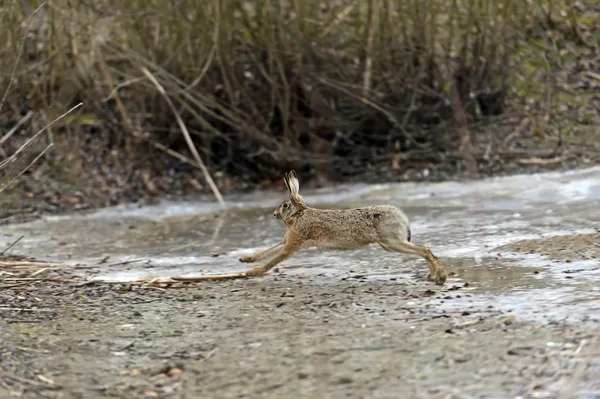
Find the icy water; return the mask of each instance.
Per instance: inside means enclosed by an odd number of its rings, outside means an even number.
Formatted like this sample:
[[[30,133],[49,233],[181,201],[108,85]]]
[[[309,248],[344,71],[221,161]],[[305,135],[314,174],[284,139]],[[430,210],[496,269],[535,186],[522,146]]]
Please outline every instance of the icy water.
[[[513,313],[519,317],[545,322],[567,322],[596,321],[600,319],[600,260],[556,261],[534,254],[499,253],[494,247],[523,239],[546,237],[559,234],[592,233],[600,229],[600,167],[577,171],[496,178],[470,183],[449,182],[430,184],[346,185],[317,190],[300,190],[308,204],[315,207],[341,208],[382,204],[390,204],[403,208],[411,220],[414,243],[427,243],[452,274],[444,287],[442,295],[432,296],[431,303],[443,309],[467,309],[473,304],[489,303],[491,307]],[[264,192],[227,198],[228,210],[220,213],[218,205],[210,200],[194,203],[163,203],[156,206],[111,208],[84,215],[49,217],[34,222],[3,227],[0,242],[1,248],[23,235],[16,252],[40,258],[67,262],[90,278],[114,281],[129,281],[143,278],[245,271],[250,266],[237,261],[240,255],[258,251],[278,242],[284,233],[284,225],[272,216],[272,211],[285,196],[283,186],[280,192]],[[389,253],[375,245],[360,250],[340,252],[318,249],[300,252],[280,266],[281,272],[305,278],[312,284],[358,284],[365,281],[380,281],[387,284],[417,284],[437,292],[441,288],[425,281],[426,264],[421,258]]]

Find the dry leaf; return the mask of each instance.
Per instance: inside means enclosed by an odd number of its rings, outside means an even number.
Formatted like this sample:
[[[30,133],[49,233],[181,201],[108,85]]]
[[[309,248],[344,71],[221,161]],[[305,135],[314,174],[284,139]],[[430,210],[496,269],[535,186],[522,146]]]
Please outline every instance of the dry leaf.
[[[175,368],[171,368],[167,373],[168,376],[171,377],[177,376],[181,374],[182,370],[174,367]]]

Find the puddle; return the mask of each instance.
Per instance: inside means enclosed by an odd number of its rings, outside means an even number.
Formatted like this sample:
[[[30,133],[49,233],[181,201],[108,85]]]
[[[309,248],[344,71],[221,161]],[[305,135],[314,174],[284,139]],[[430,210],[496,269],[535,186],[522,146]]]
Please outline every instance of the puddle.
[[[342,185],[338,187],[302,192],[310,206],[339,208],[387,203],[401,207],[411,218],[414,243],[427,243],[454,276],[449,277],[446,288],[431,300],[443,309],[464,309],[470,306],[486,304],[500,310],[509,310],[518,316],[548,322],[578,322],[598,318],[600,313],[600,259],[564,261],[551,260],[540,255],[498,252],[493,248],[516,241],[559,234],[594,233],[600,226],[600,167],[587,170],[496,178],[470,183],[448,182],[429,184]],[[218,205],[208,198],[203,202],[165,202],[159,205],[144,207],[122,206],[74,216],[50,216],[34,222],[4,227],[0,237],[0,248],[24,235],[15,252],[76,265],[87,265],[79,271],[89,277],[118,281],[124,281],[150,277],[245,271],[249,266],[236,260],[240,255],[258,251],[276,243],[284,233],[283,224],[271,216],[273,208],[284,198],[283,186],[281,191],[238,195],[227,199],[229,210],[217,213]],[[438,291],[437,287],[424,282],[425,264],[420,258],[389,253],[374,245],[357,251],[306,250],[286,261],[281,272],[310,278],[313,284],[345,284],[341,279],[344,275],[364,275],[360,280],[402,284],[418,284]],[[459,285],[461,290],[448,290]]]

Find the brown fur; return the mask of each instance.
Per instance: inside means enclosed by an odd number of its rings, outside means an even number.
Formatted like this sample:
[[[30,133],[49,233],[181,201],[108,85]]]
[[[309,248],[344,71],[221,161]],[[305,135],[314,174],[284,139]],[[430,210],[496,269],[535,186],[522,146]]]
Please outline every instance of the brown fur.
[[[375,243],[388,251],[421,256],[427,261],[429,268],[427,278],[440,285],[446,281],[446,271],[435,256],[426,246],[416,245],[410,242],[409,218],[399,209],[388,205],[381,205],[362,208],[339,210],[319,209],[308,207],[299,193],[299,183],[295,172],[293,170],[283,177],[289,193],[289,198],[283,201],[274,212],[275,217],[282,220],[289,227],[281,243],[259,253],[240,257],[241,262],[253,262],[268,258],[272,258],[264,265],[252,268],[245,273],[249,276],[262,275],[300,249],[311,247],[323,247],[339,249],[354,249]]]

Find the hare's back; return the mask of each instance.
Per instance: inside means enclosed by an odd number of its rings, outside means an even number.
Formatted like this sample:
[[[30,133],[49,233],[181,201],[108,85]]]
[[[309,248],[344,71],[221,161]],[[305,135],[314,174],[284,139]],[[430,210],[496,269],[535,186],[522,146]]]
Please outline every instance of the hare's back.
[[[408,218],[400,209],[387,205],[381,205],[369,207],[337,210],[310,209],[306,211],[296,227],[306,234],[306,238],[321,240],[328,239],[333,239],[337,241],[359,242],[364,244],[384,241],[390,239],[407,239],[410,235]]]

